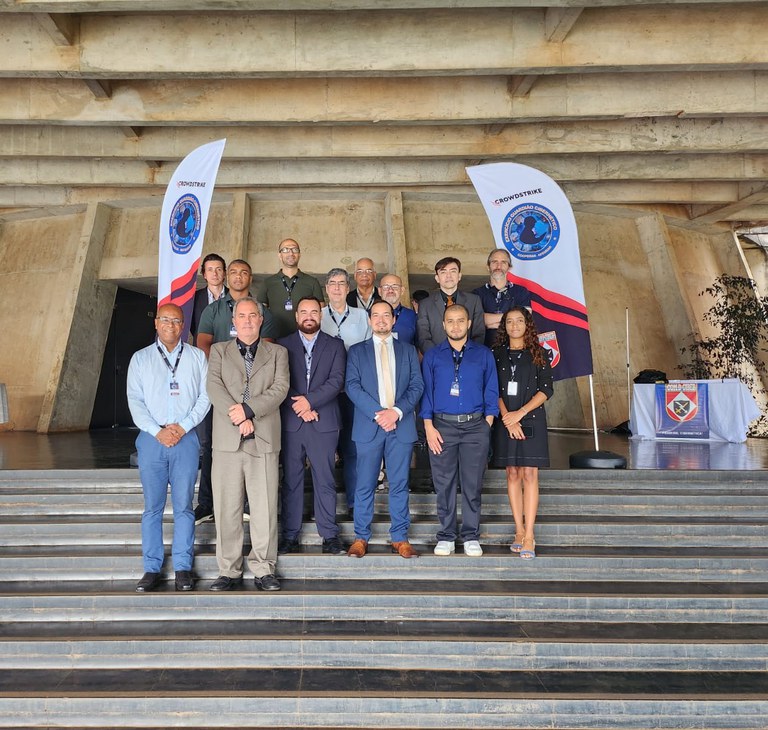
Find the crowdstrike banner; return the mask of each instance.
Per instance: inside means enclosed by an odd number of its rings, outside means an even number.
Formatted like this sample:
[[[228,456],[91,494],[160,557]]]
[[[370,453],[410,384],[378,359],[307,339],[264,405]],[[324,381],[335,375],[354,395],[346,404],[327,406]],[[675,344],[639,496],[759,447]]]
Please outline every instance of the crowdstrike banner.
[[[187,340],[192,314],[196,280],[215,181],[226,141],[222,139],[197,148],[184,158],[175,171],[167,187],[162,207],[159,236],[158,305],[171,303],[183,308],[185,323],[182,340]]]
[[[541,344],[550,351],[554,378],[558,380],[591,374],[593,370],[589,327],[583,287],[577,228],[571,205],[560,187],[550,178],[539,170],[515,163],[495,163],[466,168],[489,219],[497,247],[505,249],[512,255],[513,270],[508,276],[509,280],[530,290],[532,308]]]

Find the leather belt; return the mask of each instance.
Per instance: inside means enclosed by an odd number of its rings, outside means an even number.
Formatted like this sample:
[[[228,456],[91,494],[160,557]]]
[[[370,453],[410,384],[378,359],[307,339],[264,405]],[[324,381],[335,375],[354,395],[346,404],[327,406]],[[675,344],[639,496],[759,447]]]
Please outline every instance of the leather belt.
[[[453,423],[466,423],[481,419],[484,415],[481,413],[472,413],[468,414],[435,414],[435,419]]]

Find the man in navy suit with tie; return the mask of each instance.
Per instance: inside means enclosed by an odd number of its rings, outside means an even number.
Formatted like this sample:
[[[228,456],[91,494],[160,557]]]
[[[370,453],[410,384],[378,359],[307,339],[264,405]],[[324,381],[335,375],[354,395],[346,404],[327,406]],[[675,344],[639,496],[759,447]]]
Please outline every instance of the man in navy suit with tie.
[[[338,536],[339,530],[336,520],[336,488],[334,476],[334,460],[341,422],[338,398],[344,384],[346,353],[343,341],[320,331],[322,303],[316,298],[308,295],[297,302],[295,314],[298,331],[277,341],[288,350],[290,385],[286,399],[281,405],[283,478],[281,519],[282,535],[278,545],[278,554],[298,552],[303,517],[305,460],[309,458],[313,483],[315,520],[319,535],[323,538],[322,551],[340,556],[347,551]]]
[[[352,437],[357,447],[357,481],[354,514],[355,539],[348,552],[348,556],[360,558],[366,555],[374,509],[374,496],[381,463],[385,458],[389,485],[390,536],[393,551],[405,558],[419,557],[408,540],[408,530],[410,523],[408,485],[413,444],[417,439],[414,410],[424,388],[415,347],[393,338],[394,313],[391,304],[381,300],[372,305],[369,317],[374,337],[349,348],[345,391],[355,407]]]

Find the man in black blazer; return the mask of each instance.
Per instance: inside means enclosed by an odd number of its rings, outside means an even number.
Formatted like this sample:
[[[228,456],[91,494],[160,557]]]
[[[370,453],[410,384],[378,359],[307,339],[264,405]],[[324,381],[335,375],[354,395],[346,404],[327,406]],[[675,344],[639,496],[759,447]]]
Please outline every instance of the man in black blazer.
[[[344,385],[346,358],[346,351],[342,340],[328,335],[320,330],[322,304],[316,297],[304,297],[297,303],[295,315],[299,330],[277,341],[289,352],[290,385],[287,397],[281,406],[283,479],[281,520],[282,536],[278,545],[278,554],[298,552],[303,517],[305,460],[309,458],[313,482],[315,521],[319,535],[323,538],[322,551],[336,555],[345,554],[346,549],[339,538],[339,530],[336,520],[336,488],[334,474],[335,453],[341,425],[338,397]]]
[[[205,256],[201,265],[201,273],[207,285],[197,290],[194,297],[193,314],[190,326],[190,332],[193,337],[193,344],[196,344],[198,327],[203,312],[207,306],[225,295],[227,291],[225,284],[226,272],[226,264],[224,259],[216,253],[212,253]]]
[[[420,351],[424,354],[433,347],[442,343],[447,337],[443,323],[443,317],[447,306],[460,303],[467,309],[471,322],[470,340],[483,345],[485,337],[484,313],[481,300],[477,295],[457,290],[461,277],[461,261],[453,257],[446,257],[435,263],[435,278],[440,288],[419,303],[417,321],[417,342]]]

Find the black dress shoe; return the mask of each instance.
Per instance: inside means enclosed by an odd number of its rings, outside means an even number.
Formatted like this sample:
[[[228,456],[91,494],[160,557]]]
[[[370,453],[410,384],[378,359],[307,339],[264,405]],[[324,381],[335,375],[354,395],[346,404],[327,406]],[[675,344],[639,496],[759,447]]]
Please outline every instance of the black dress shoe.
[[[195,582],[191,571],[177,571],[175,574],[175,587],[176,591],[192,591],[194,587]]]
[[[340,540],[337,536],[329,539],[324,539],[322,545],[322,553],[329,553],[335,555],[344,555],[347,553],[347,549]]]
[[[281,538],[278,544],[277,551],[279,555],[282,555],[290,553],[296,553],[300,551],[300,545],[299,541],[295,539],[291,540]]]
[[[212,508],[208,508],[198,505],[194,511],[195,521],[195,525],[198,525],[208,521],[214,521],[214,516]]]
[[[157,572],[145,572],[143,576],[136,585],[135,592],[148,592],[157,588],[161,581],[161,573]]]
[[[227,591],[237,589],[242,583],[242,577],[233,578],[226,576],[219,576],[212,584],[209,589],[212,591]]]
[[[274,574],[269,574],[262,577],[255,577],[254,580],[255,585],[259,590],[268,591],[278,591],[282,589],[279,581]]]

